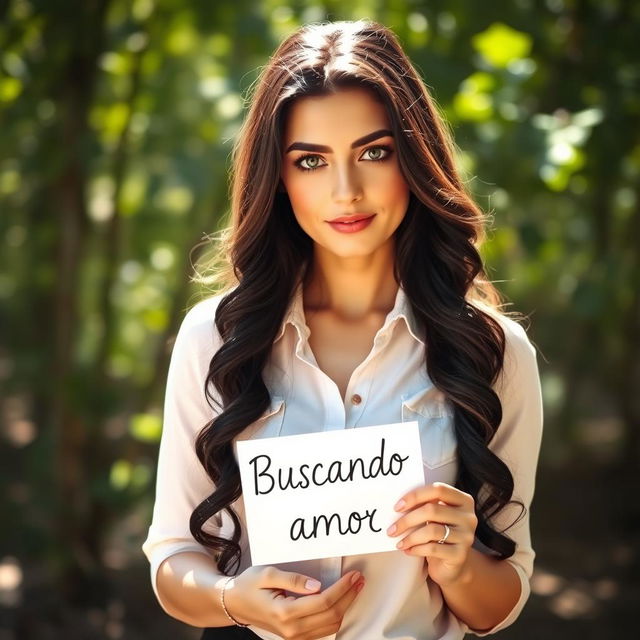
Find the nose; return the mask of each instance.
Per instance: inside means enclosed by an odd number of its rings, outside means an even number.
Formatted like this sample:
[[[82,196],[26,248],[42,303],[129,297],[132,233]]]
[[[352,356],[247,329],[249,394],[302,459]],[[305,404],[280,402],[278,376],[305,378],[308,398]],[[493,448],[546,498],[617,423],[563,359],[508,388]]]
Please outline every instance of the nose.
[[[362,184],[358,177],[356,172],[347,167],[336,169],[333,185],[333,200],[338,203],[349,203],[357,201],[362,198]]]

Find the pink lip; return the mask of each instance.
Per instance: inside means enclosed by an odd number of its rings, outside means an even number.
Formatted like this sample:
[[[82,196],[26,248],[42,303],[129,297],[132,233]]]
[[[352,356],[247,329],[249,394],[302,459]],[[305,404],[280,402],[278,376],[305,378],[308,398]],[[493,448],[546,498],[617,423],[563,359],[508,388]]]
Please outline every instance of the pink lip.
[[[353,223],[357,221],[371,217],[376,214],[361,214],[356,214],[341,216],[335,218],[327,222],[333,223],[337,222],[348,223]]]
[[[330,221],[327,221],[330,226],[335,230],[342,233],[353,233],[361,231],[370,225],[376,214],[371,214],[367,215],[363,215],[343,216]]]

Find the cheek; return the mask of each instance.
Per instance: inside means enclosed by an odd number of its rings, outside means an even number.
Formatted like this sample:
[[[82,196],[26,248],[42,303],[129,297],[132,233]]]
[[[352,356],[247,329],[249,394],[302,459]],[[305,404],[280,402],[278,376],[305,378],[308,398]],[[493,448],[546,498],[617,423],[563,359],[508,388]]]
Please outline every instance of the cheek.
[[[285,183],[286,190],[295,215],[298,220],[308,219],[312,216],[319,199],[318,189],[313,180],[299,180],[289,178]]]
[[[409,200],[409,188],[401,173],[394,172],[377,181],[376,186],[381,198],[383,199],[392,207],[396,205],[404,210]]]

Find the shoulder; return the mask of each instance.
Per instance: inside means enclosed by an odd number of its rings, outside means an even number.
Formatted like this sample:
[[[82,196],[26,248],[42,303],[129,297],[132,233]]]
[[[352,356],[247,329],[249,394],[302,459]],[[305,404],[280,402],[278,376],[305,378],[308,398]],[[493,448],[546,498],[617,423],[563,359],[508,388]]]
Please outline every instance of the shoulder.
[[[216,295],[209,296],[193,304],[186,312],[182,323],[185,328],[192,328],[196,329],[206,324],[215,318],[215,314],[218,307],[225,294],[221,293]]]
[[[177,333],[174,349],[187,349],[191,351],[206,351],[219,347],[221,343],[221,338],[215,324],[215,317],[217,309],[225,294],[219,294],[202,299],[197,302],[186,311]]]
[[[495,308],[483,305],[478,305],[479,309],[496,320],[503,330],[505,337],[505,352],[527,353],[535,357],[536,350],[528,335],[527,330],[517,321],[511,317],[506,315]]]
[[[536,350],[529,337],[525,328],[520,323],[513,319],[500,313],[495,313],[494,316],[501,326],[505,334],[505,344],[506,350],[520,354],[528,354],[535,357]]]
[[[536,348],[530,339],[526,329],[516,320],[494,309],[482,309],[498,322],[505,335],[505,346],[503,366],[497,381],[497,387],[502,390],[506,384],[512,385],[516,383],[530,385],[536,383],[539,375],[537,365],[537,352]]]

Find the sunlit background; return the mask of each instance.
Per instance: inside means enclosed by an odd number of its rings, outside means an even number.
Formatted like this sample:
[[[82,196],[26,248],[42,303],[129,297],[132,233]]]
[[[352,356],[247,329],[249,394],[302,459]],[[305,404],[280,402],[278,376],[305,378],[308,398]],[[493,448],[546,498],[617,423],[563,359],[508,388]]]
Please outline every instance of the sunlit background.
[[[640,66],[638,58],[640,3],[621,0],[405,0],[352,2],[213,0],[0,0],[0,433],[0,640],[196,638],[198,632],[162,614],[151,592],[147,563],[140,549],[150,520],[163,391],[172,340],[185,310],[204,293],[189,282],[193,267],[207,258],[205,239],[227,214],[227,171],[232,142],[245,110],[245,93],[281,38],[303,22],[373,17],[394,29],[451,123],[469,190],[494,221],[484,252],[491,275],[516,309],[529,316],[529,335],[538,348],[545,403],[545,435],[532,516],[533,545],[537,552],[531,599],[517,623],[500,634],[502,638],[620,638],[633,635],[640,596],[640,204]]]

